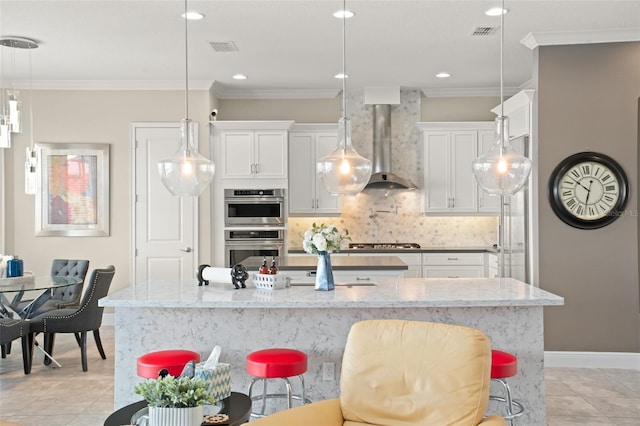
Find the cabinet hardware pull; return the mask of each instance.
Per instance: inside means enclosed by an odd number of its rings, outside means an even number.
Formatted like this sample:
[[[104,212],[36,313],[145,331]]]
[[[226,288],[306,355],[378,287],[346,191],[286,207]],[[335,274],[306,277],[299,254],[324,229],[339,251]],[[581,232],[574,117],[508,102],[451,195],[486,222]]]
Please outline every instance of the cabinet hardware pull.
[[[459,276],[448,276],[448,278],[459,278]]]
[[[190,253],[192,250],[192,248],[191,247],[187,247],[184,249],[178,249],[181,251],[186,253]]]
[[[259,165],[257,162],[255,165],[255,173],[258,174],[259,172]]]
[[[456,257],[448,257],[447,260],[458,260],[458,258]]]
[[[255,165],[253,164],[250,165],[251,174],[254,174]]]
[[[368,281],[372,278],[369,277],[360,278],[362,277],[356,277],[356,281]]]
[[[308,271],[306,275],[308,276],[306,277],[315,277],[316,275],[316,271]]]

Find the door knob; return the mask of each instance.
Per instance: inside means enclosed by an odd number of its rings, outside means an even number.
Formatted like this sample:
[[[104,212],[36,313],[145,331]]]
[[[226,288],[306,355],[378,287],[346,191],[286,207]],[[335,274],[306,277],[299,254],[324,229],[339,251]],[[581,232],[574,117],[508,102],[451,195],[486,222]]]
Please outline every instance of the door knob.
[[[191,247],[187,247],[185,249],[181,249],[179,250],[187,253],[189,253],[193,250],[192,249]]]

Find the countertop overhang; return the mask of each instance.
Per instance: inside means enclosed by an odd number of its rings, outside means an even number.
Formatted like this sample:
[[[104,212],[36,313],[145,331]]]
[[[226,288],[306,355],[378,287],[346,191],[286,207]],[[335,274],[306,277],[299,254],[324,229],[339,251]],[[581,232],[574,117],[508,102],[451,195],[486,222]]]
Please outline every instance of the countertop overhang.
[[[335,290],[327,292],[314,290],[312,286],[291,287],[286,289],[268,290],[256,289],[250,281],[247,288],[235,290],[231,284],[212,283],[208,286],[197,287],[197,281],[174,282],[159,280],[136,284],[116,292],[100,300],[98,305],[106,307],[149,308],[241,308],[245,309],[260,308],[396,308],[419,307],[431,308],[452,307],[524,307],[564,305],[564,298],[511,278],[458,278],[454,279],[416,278],[378,278],[375,286],[337,286]]]

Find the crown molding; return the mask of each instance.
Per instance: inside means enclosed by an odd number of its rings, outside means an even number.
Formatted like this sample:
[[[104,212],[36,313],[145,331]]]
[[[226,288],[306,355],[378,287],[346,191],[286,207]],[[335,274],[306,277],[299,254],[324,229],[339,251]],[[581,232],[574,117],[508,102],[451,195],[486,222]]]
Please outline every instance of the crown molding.
[[[423,88],[421,89],[423,96],[432,98],[443,97],[477,97],[496,96],[500,96],[500,87],[492,87],[490,88],[448,88],[444,89],[432,88]],[[519,87],[505,87],[504,92],[505,96],[511,96],[521,90]]]
[[[540,46],[581,44],[604,43],[619,42],[640,41],[640,27],[633,28],[613,29],[586,31],[564,32],[560,31],[550,32],[540,32],[528,33],[521,41],[520,43],[532,50]]]
[[[35,90],[181,90],[185,91],[185,86],[184,81],[170,80],[124,80],[120,81],[114,80],[35,80],[31,83],[24,80],[16,80],[11,86],[17,89],[26,90],[34,89]],[[189,80],[189,90],[208,90],[211,84],[209,80]]]

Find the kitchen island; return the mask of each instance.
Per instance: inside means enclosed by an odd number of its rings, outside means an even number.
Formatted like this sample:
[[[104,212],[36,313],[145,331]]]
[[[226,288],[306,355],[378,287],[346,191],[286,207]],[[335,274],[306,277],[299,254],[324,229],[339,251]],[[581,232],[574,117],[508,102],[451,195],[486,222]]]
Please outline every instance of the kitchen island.
[[[510,380],[516,396],[523,401],[527,411],[520,422],[527,425],[540,426],[546,425],[543,358],[543,306],[564,304],[563,298],[515,280],[489,278],[455,279],[379,278],[375,285],[337,287],[332,292],[319,292],[305,286],[270,291],[251,288],[236,290],[229,284],[214,284],[198,287],[195,281],[175,282],[152,281],[133,285],[101,299],[100,305],[116,307],[115,407],[119,408],[140,398],[132,392],[134,385],[143,379],[136,377],[136,358],[146,352],[171,348],[195,349],[206,357],[216,343],[222,347],[221,361],[232,364],[232,390],[245,393],[250,379],[245,370],[245,356],[255,350],[272,347],[290,347],[305,351],[309,357],[305,378],[309,398],[314,401],[337,396],[339,392],[339,375],[342,354],[350,326],[359,320],[388,318],[440,322],[470,326],[481,330],[491,338],[493,346],[516,354],[519,359],[519,374]],[[332,381],[322,381],[322,362],[335,362],[337,377]]]

